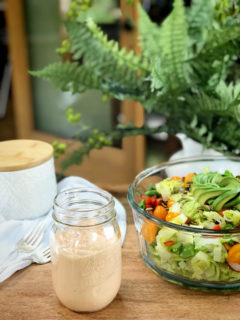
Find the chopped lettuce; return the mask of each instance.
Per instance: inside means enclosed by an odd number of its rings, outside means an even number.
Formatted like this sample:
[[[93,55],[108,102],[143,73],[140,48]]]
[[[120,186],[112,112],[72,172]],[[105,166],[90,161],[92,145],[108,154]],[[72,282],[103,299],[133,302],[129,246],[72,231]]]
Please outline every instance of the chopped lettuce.
[[[174,201],[175,202],[180,202],[185,199],[185,195],[182,193],[175,193],[177,194],[172,194],[170,197],[170,199]]]
[[[149,245],[149,251],[153,261],[158,267],[170,272],[186,277],[190,279],[210,281],[233,281],[240,280],[240,273],[231,270],[225,262],[227,256],[227,252],[225,248],[222,244],[222,238],[204,236],[197,234],[191,234],[187,232],[173,230],[169,228],[162,227],[157,236],[155,245]],[[171,246],[164,245],[164,242],[171,240],[175,243]]]
[[[182,207],[182,211],[188,218],[193,219],[199,214],[200,204],[195,200],[191,200],[191,198],[188,202],[187,200]]]
[[[189,219],[183,214],[179,214],[179,215],[172,219],[171,222],[176,224],[183,225],[187,223],[185,222]]]
[[[226,224],[224,219],[221,215],[214,211],[203,211],[202,213],[202,217],[200,217],[197,219],[196,220],[198,224],[198,225],[202,225],[203,227],[208,229],[212,229],[215,227],[216,223],[220,225],[222,227]]]
[[[229,222],[233,224],[234,227],[239,226],[240,222],[240,212],[237,210],[226,210],[222,212],[224,213],[223,214],[225,221]]]
[[[156,189],[161,195],[164,201],[168,201],[169,200],[171,195],[179,192],[182,187],[183,189],[184,184],[182,180],[176,180],[164,179],[164,180],[156,184]]]
[[[210,261],[209,257],[205,252],[199,251],[191,260],[191,264],[193,271],[193,277],[197,279],[197,280],[201,280],[201,279],[203,275],[209,267],[210,265]]]
[[[178,231],[174,229],[163,227],[164,228],[160,229],[158,233],[156,238],[156,242],[159,243],[163,244],[164,242],[169,241],[171,240],[176,241],[178,233]]]

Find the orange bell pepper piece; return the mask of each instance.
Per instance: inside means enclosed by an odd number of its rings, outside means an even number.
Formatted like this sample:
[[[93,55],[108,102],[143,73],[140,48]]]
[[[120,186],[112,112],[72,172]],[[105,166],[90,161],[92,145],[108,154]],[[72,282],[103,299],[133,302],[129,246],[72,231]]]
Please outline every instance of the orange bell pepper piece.
[[[143,225],[141,229],[141,233],[144,238],[148,243],[152,243],[154,241],[158,228],[156,224],[154,222],[150,221],[146,221]]]
[[[171,177],[171,180],[175,181],[176,180],[180,180],[182,179],[178,176],[175,176]]]
[[[169,201],[168,199],[167,206],[169,209],[174,203],[174,201],[170,199]]]
[[[153,215],[158,218],[165,220],[165,216],[166,217],[168,213],[166,209],[163,206],[159,205],[154,209]]]
[[[165,220],[169,222],[170,221],[179,215],[179,214],[175,212],[169,211],[165,219]]]
[[[231,246],[226,243],[223,244],[227,251],[229,251],[231,248]]]
[[[232,263],[236,263],[240,264],[240,244],[238,244],[240,243],[236,244],[230,248],[228,252],[228,256],[227,260]]]
[[[191,173],[190,173],[185,177],[184,182],[184,187],[187,188],[188,187],[188,183],[191,182],[192,182],[192,178],[196,176],[195,174]]]

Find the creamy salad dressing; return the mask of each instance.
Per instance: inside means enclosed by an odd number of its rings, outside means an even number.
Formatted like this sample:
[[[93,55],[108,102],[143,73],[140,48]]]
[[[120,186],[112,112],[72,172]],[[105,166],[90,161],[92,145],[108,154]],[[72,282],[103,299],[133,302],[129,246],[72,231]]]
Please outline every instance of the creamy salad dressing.
[[[95,230],[75,230],[57,231],[54,239],[51,245],[53,282],[56,293],[60,301],[67,307],[75,311],[96,311],[105,307],[114,299],[119,289],[121,281],[121,240],[120,235],[107,233],[105,229],[99,229],[95,228]]]

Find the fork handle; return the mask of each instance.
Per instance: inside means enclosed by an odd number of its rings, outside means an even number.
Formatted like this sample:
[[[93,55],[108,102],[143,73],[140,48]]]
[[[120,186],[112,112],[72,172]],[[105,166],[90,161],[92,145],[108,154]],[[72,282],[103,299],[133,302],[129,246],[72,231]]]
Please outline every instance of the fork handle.
[[[17,271],[26,267],[32,263],[31,259],[23,259],[25,260],[20,259],[22,260],[15,263],[15,264],[10,266],[10,267],[3,270],[0,274],[0,282],[2,282],[8,278]]]

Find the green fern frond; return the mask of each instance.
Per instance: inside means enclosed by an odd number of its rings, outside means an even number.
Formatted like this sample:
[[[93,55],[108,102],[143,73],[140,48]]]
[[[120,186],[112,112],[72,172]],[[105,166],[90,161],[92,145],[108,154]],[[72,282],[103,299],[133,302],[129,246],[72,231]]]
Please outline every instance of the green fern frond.
[[[224,45],[227,45],[232,43],[235,41],[240,41],[240,23],[236,22],[234,25],[222,27],[219,30],[213,29],[207,34],[206,44],[203,49],[202,51],[203,53],[212,52],[219,48],[223,48]]]
[[[89,69],[85,66],[79,66],[77,62],[66,61],[65,63],[59,62],[51,64],[39,71],[31,71],[32,75],[48,80],[55,86],[63,91],[69,91],[73,93],[79,93],[83,92],[87,89],[91,88],[92,89],[100,87],[100,82],[98,78],[91,73]]]
[[[142,54],[146,57],[151,61],[154,57],[159,56],[161,49],[159,41],[160,41],[160,28],[156,24],[152,22],[148,15],[143,8],[142,5],[138,4],[139,23],[138,28],[139,32],[139,36],[141,43]]]
[[[68,32],[70,36],[71,46],[71,51],[73,54],[73,58],[76,60],[83,57],[86,64],[90,61],[97,61],[99,66],[101,63],[105,63],[106,70],[110,67],[115,67],[119,70],[124,67],[124,68],[128,69],[129,73],[131,72],[135,74],[139,70],[145,74],[148,70],[148,65],[147,60],[140,55],[136,55],[132,50],[127,52],[125,48],[120,49],[118,42],[112,40],[108,41],[107,37],[97,25],[90,19],[83,23],[69,22],[66,23],[66,27]]]
[[[204,38],[203,40],[204,34],[206,29],[211,29],[213,16],[213,5],[211,1],[201,0],[193,0],[191,4],[191,6],[188,10],[187,20],[188,22],[188,29],[189,35],[191,38],[191,44],[195,44],[197,48],[197,51],[199,51],[204,43]]]
[[[87,24],[83,23],[69,22],[66,24],[67,30],[70,36],[71,47],[71,51],[75,60],[82,58],[83,64],[89,71],[93,75],[98,78],[98,81],[105,84],[98,89],[108,92],[119,99],[132,98],[136,95],[138,99],[148,91],[149,85],[143,78],[143,77],[146,72],[146,60],[140,55],[135,55],[132,51],[128,52],[124,49],[120,50],[117,43],[113,41],[108,41],[99,28],[89,20]],[[139,69],[141,72],[141,77],[139,74]]]
[[[216,89],[216,91],[219,96],[225,105],[228,106],[229,114],[229,116],[234,116],[232,117],[237,119],[235,120],[240,123],[240,84],[239,82],[234,85],[231,82],[228,86],[223,82],[222,81]]]
[[[190,7],[188,12],[187,19],[191,36],[195,34],[190,31],[198,30],[204,28],[211,28],[212,21],[213,17],[213,5],[211,1],[201,0],[192,0],[191,3],[191,7]]]
[[[212,88],[216,87],[220,81],[225,81],[229,75],[232,79],[234,73],[231,68],[235,63],[236,58],[240,53],[240,41],[230,41],[219,46],[209,50],[203,47],[202,51],[186,62],[191,66],[192,76],[191,74],[192,83],[198,84],[202,85],[204,83]]]
[[[198,111],[198,114],[203,114],[207,116],[208,114],[208,116],[212,114],[224,115],[228,110],[228,105],[227,105],[222,101],[216,97],[212,96],[210,96],[204,92],[202,91],[198,92],[194,95],[190,95],[186,96],[186,100],[189,106],[192,106],[193,110],[197,107]]]
[[[76,62],[67,61],[64,63],[60,62],[52,64],[39,71],[32,71],[31,74],[42,78],[51,82],[55,86],[63,91],[69,91],[73,93],[72,94],[85,92],[87,90],[92,89],[96,89],[100,90],[104,93],[107,93],[119,100],[136,98],[140,102],[144,100],[144,93],[136,82],[134,86],[129,87],[127,85],[116,83],[106,78],[102,78],[96,75],[93,71],[93,67],[89,68],[88,66],[84,65],[80,65]]]
[[[91,31],[93,36],[98,42],[102,47],[104,51],[112,54],[114,59],[121,61],[122,61],[122,63],[127,65],[128,67],[138,71],[139,70],[144,73],[149,71],[149,68],[147,60],[140,54],[136,55],[133,50],[131,50],[127,52],[125,48],[124,47],[120,49],[119,47],[119,43],[113,40],[109,41],[107,37],[99,27],[90,19],[88,19],[86,24],[87,24],[88,29]]]
[[[221,148],[220,152],[222,152],[226,154],[239,155],[240,149],[240,128],[239,124],[235,119],[228,117],[213,117],[214,130],[213,128],[211,131],[213,136],[212,141],[209,145],[209,147],[215,146],[213,145],[218,145],[218,148]]]
[[[220,81],[216,88],[215,93],[210,94],[206,92],[198,90],[197,93],[190,95],[186,95],[186,100],[187,104],[197,110],[196,114],[207,117],[212,115],[231,118],[240,123],[240,83],[234,85],[231,82],[228,86],[224,81]]]
[[[155,89],[159,89],[161,82],[164,87],[174,89],[186,83],[188,78],[187,71],[186,67],[184,63],[187,57],[187,48],[188,42],[187,25],[184,6],[182,0],[174,0],[174,7],[172,11],[169,15],[164,21],[161,28],[161,36],[160,40],[161,50],[159,53],[160,58],[156,59],[152,71],[151,75],[153,83],[152,88]]]

